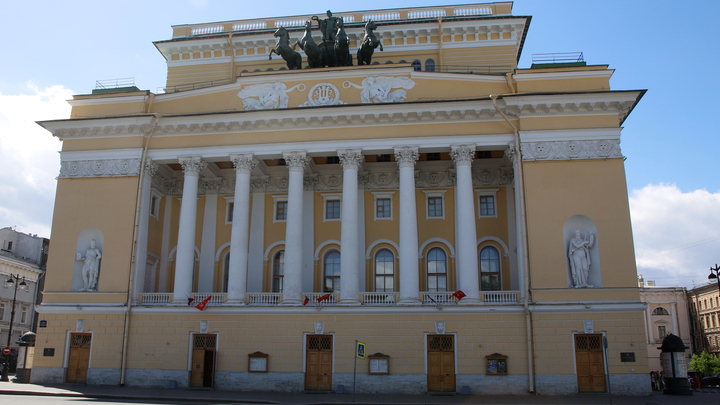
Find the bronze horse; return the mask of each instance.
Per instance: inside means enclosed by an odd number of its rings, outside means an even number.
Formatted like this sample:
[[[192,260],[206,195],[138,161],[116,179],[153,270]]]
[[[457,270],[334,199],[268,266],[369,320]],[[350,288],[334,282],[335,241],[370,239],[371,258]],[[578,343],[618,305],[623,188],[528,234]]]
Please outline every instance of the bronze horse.
[[[338,20],[338,28],[334,46],[335,53],[337,62],[337,66],[352,66],[352,57],[349,50],[349,39],[344,29],[344,22],[341,16]]]
[[[311,31],[312,23],[309,19],[305,24],[305,31],[303,37],[294,44],[293,49],[298,46],[304,51],[307,56],[307,61],[310,68],[314,68],[321,67],[321,51],[317,44],[313,40]]]
[[[274,53],[282,57],[286,62],[288,69],[292,70],[295,69],[302,69],[302,58],[300,54],[292,49],[289,44],[289,34],[284,27],[279,27],[273,35],[278,38],[276,47],[269,52],[269,60],[272,60],[272,54]]]
[[[375,35],[373,31],[378,28],[374,21],[370,20],[365,24],[365,32],[362,43],[361,48],[358,49],[357,55],[358,65],[370,65],[373,53],[375,48],[379,47],[381,52],[384,49],[381,42]]]

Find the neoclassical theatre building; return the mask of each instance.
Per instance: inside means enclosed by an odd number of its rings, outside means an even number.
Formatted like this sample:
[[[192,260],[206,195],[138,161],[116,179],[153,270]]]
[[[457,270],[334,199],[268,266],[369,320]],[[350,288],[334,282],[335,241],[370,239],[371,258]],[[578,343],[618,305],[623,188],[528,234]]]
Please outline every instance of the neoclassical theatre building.
[[[143,91],[133,86],[99,88],[73,97],[71,118],[38,123],[63,142],[52,237],[32,381],[163,387],[212,387],[223,390],[338,391],[364,393],[413,393],[436,392],[574,394],[580,392],[647,393],[649,388],[643,312],[638,290],[621,140],[622,125],[645,91],[610,89],[611,68],[574,59],[546,57],[529,67],[517,67],[531,17],[512,15],[512,2],[332,13],[319,10],[307,15],[174,26],[172,38],[153,43],[167,62],[167,80],[164,92]],[[358,342],[364,343],[365,357],[357,358]]]

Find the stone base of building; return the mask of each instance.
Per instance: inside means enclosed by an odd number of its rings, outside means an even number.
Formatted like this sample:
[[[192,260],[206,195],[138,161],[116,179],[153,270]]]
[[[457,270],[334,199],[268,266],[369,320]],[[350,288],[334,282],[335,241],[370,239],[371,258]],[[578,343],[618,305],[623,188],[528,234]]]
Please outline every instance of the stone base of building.
[[[260,373],[217,371],[214,389],[228,391],[267,391],[292,393],[304,391],[304,373]],[[423,374],[399,374],[371,375],[359,372],[355,377],[355,389],[358,394],[427,394],[427,376]],[[528,375],[507,375],[499,376],[480,374],[456,376],[457,393],[466,393],[474,395],[520,395],[529,394]],[[148,388],[189,388],[189,372],[185,370],[153,370],[127,369],[125,383],[128,386]],[[536,378],[536,393],[540,395],[574,395],[578,393],[577,376],[573,374],[538,374]],[[643,374],[616,374],[610,376],[610,387],[613,395],[643,396],[651,394],[649,377]],[[65,368],[34,367],[31,382],[36,383],[57,384],[65,382]],[[88,385],[118,385],[120,380],[120,369],[100,369],[94,368],[88,371]],[[332,383],[332,392],[352,393],[354,376],[350,373],[334,373]],[[337,389],[342,385],[344,389]]]

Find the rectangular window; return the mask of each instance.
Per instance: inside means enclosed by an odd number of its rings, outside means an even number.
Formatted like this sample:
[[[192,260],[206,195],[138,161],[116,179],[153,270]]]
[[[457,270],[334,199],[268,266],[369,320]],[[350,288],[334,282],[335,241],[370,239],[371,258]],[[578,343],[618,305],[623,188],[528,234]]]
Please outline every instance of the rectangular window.
[[[339,219],[340,217],[340,201],[338,200],[329,200],[327,201],[326,202],[326,214],[325,218],[328,219]]]
[[[7,244],[7,250],[12,250],[13,242],[11,241],[10,240]]]
[[[428,206],[428,217],[442,217],[443,215],[442,197],[429,197],[427,202]]]
[[[283,221],[287,220],[287,205],[288,205],[287,201],[277,201],[276,204],[276,214],[275,219],[278,221]]]
[[[234,212],[234,204],[233,202],[229,202],[227,208],[227,216],[226,223],[232,223]]]
[[[494,196],[480,196],[480,216],[495,216],[495,201]]]
[[[20,323],[26,324],[27,318],[28,307],[23,305],[21,308],[21,316]]]
[[[0,320],[1,322],[4,318],[5,312],[5,304],[4,302],[0,302]]]
[[[666,326],[662,325],[661,325],[659,326],[658,327],[658,331],[659,339],[662,340],[667,334],[666,330]]]
[[[158,199],[156,196],[152,196],[151,199],[150,210],[150,214],[155,217],[156,215],[157,217],[157,207]]]
[[[376,218],[387,218],[391,217],[391,199],[377,199],[376,202]]]

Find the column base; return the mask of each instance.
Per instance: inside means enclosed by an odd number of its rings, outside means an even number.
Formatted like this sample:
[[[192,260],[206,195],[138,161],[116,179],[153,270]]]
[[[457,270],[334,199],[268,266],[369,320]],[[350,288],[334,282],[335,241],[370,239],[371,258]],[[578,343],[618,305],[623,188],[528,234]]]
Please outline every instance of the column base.
[[[361,305],[359,299],[354,299],[348,298],[350,299],[341,299],[339,300],[337,305],[346,306],[357,306]]]
[[[419,298],[415,297],[407,297],[405,298],[400,298],[400,299],[397,303],[397,305],[421,305],[422,303]]]

